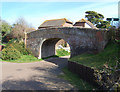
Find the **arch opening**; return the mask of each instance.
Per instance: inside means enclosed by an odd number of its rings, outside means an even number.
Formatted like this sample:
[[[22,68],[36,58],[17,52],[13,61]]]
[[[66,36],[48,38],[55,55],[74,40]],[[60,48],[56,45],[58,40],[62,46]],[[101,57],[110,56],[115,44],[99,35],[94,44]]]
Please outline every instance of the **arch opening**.
[[[47,39],[44,41],[43,42],[40,49],[41,49],[41,53],[39,54],[42,56],[38,56],[42,58],[43,58],[51,56],[57,55],[57,50],[61,51],[65,51],[60,53],[69,52],[71,54],[70,50],[71,52],[70,47],[71,46],[67,43],[68,42],[63,39],[59,38],[50,38],[48,39]],[[60,50],[61,49],[63,50]],[[70,55],[69,56],[70,58]]]

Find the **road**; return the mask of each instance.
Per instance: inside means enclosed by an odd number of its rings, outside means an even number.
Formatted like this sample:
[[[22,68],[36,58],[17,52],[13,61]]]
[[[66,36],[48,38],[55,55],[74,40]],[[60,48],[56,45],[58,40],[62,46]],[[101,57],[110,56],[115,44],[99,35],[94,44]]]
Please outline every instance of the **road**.
[[[66,57],[56,58],[58,57],[52,58],[50,58],[39,62],[29,63],[16,63],[2,62],[2,86],[3,90],[76,90],[69,82],[57,76],[64,73],[60,70],[64,67],[67,66],[67,60],[68,56],[64,56]]]

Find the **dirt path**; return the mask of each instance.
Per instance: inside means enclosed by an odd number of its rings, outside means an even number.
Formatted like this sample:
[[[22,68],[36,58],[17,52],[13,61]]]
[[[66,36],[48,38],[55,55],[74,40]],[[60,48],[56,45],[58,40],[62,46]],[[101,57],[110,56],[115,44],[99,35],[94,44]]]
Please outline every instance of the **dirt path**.
[[[3,90],[73,90],[75,89],[71,84],[66,81],[62,79],[57,77],[59,75],[64,73],[60,69],[67,65],[67,58],[69,57],[63,57],[61,58],[50,58],[43,61],[32,63],[13,63],[3,62],[2,65],[2,84]]]

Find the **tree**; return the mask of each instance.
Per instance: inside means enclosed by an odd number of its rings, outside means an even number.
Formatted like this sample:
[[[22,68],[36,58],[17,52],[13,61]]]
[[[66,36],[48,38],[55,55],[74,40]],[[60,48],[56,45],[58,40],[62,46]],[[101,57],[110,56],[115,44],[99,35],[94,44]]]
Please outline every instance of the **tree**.
[[[101,28],[110,28],[111,26],[109,21],[107,21],[101,20],[100,23],[97,24],[96,27]]]
[[[101,14],[94,11],[86,11],[85,14],[86,12],[85,18],[86,16],[87,20],[94,24],[96,27],[101,28],[109,28],[111,26],[109,21],[104,21],[103,18],[104,20],[104,16]]]
[[[15,24],[13,24],[12,30],[12,34],[13,38],[21,39],[24,38],[25,32],[26,32],[30,31],[28,30],[32,28],[25,20],[25,19],[21,17],[19,18],[18,19]]]
[[[6,22],[7,21],[1,20],[0,21],[0,26],[2,38],[2,42],[3,42],[5,41],[6,43],[7,35],[9,35],[11,31],[11,25]]]
[[[11,25],[10,25],[5,21],[4,20],[0,22],[2,22],[1,28],[2,34],[3,37],[7,35],[9,32],[10,34],[11,29]]]

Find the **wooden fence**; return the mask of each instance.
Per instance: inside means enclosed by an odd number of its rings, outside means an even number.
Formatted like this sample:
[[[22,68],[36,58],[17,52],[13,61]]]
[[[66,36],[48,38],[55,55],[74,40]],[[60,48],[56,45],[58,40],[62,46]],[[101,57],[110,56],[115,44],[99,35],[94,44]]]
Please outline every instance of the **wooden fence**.
[[[92,69],[89,67],[87,67],[83,65],[76,63],[77,62],[68,61],[68,69],[72,72],[78,74],[80,77],[81,78],[84,80],[85,80],[95,86],[99,86],[95,80],[96,79],[94,75],[94,69]]]

